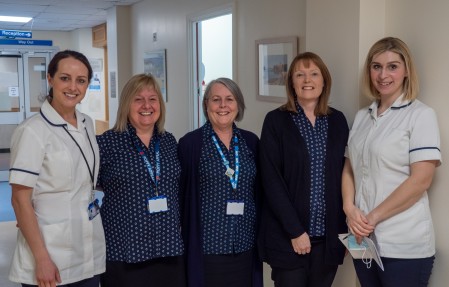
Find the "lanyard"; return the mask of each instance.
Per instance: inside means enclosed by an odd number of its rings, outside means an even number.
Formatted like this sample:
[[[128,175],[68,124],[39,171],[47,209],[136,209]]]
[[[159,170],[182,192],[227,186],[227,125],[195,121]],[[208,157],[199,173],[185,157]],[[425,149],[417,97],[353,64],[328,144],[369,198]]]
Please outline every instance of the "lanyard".
[[[93,158],[94,162],[93,163],[93,167],[91,171],[91,169],[88,162],[86,157],[82,149],[78,143],[68,130],[66,126],[63,126],[64,129],[71,138],[75,143],[80,151],[87,166],[91,180],[92,183],[91,200],[93,200],[95,195],[94,192],[95,187],[94,184],[94,175],[96,163],[96,159],[94,149],[88,133],[86,127],[84,127],[90,146],[92,150]]]
[[[236,191],[237,187],[239,172],[239,155],[238,150],[239,152],[238,143],[238,139],[236,135],[234,135],[234,139],[235,147],[234,145],[235,157],[235,172],[230,168],[229,163],[222,151],[221,147],[220,147],[216,138],[215,135],[212,135],[212,138],[217,150],[222,158],[223,164],[226,168],[226,174],[230,179],[231,184],[234,191]]]
[[[155,139],[155,152],[156,170],[154,174],[153,169],[150,162],[145,154],[145,153],[137,143],[135,145],[145,164],[147,168],[149,174],[151,178],[155,185],[155,192],[157,197],[158,195],[158,189],[157,191],[158,182],[160,178],[160,141],[159,139]]]

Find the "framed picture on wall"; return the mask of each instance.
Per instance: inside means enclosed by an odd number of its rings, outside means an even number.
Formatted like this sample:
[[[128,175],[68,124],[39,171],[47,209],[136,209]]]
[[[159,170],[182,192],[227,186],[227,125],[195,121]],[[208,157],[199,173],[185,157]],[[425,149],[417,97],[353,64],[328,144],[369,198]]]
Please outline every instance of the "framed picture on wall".
[[[293,36],[291,37],[286,37],[256,40],[256,59],[257,99],[262,101],[279,102],[286,103],[286,92],[285,88],[288,69],[289,65],[297,54],[298,46],[298,37]]]
[[[156,51],[148,52],[144,52],[144,73],[152,74],[158,82],[165,102],[167,102],[167,81],[166,58],[166,49]]]

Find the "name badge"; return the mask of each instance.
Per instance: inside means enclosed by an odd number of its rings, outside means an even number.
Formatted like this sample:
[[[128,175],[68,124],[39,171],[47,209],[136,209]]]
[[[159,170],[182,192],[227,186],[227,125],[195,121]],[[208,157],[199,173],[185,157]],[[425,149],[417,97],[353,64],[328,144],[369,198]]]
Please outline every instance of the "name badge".
[[[230,200],[227,202],[226,215],[243,215],[244,213],[244,203],[245,202],[241,201]]]
[[[89,220],[91,220],[97,216],[100,212],[99,200],[97,198],[88,205],[88,210]]]
[[[148,200],[148,210],[150,214],[155,213],[164,212],[168,211],[168,205],[166,196],[160,196],[156,197],[150,198]]]

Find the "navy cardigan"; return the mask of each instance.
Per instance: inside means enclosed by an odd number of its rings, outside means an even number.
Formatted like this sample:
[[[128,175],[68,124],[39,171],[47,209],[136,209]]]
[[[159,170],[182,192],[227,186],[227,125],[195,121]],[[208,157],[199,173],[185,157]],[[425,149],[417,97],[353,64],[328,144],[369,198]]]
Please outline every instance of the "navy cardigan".
[[[187,287],[204,287],[203,256],[201,237],[201,228],[199,186],[199,166],[202,142],[203,128],[200,128],[187,134],[179,140],[178,149],[178,154],[181,165],[181,179],[180,184],[182,192],[181,197],[181,202],[182,232],[185,248],[187,271]],[[245,130],[239,129],[241,134],[249,148],[257,159],[259,140],[256,135],[251,132]],[[262,262],[258,259],[257,252],[255,253],[253,268],[253,283],[252,287],[263,287],[262,268]],[[260,213],[258,207],[259,206],[257,193],[261,193],[258,183],[255,189],[256,207],[256,212]]]
[[[294,251],[290,240],[297,237],[309,230],[310,192],[310,161],[306,144],[293,120],[289,111],[276,109],[266,115],[263,125],[260,142],[260,153],[259,157],[264,194],[264,205],[260,227],[259,239],[259,252],[263,260],[272,266],[280,268],[298,268],[305,265],[309,255],[298,256]],[[343,114],[332,108],[328,118],[328,133],[326,149],[325,178],[326,226],[326,239],[325,262],[332,265],[341,264],[344,258],[345,248],[339,241],[338,234],[348,232],[342,207],[341,180],[344,161],[344,154],[349,132],[348,125]]]

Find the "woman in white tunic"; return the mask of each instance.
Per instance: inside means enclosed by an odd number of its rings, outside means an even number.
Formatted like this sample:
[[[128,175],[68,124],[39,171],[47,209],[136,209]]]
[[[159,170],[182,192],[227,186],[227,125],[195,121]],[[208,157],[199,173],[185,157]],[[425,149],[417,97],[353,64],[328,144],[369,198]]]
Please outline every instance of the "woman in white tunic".
[[[105,247],[103,230],[97,202],[94,198],[94,188],[98,172],[99,154],[91,119],[76,110],[76,106],[84,97],[92,75],[92,69],[86,57],[78,52],[66,50],[56,54],[49,64],[47,78],[51,88],[47,100],[43,103],[40,112],[20,124],[13,134],[11,145],[11,164],[9,181],[12,187],[12,202],[19,227],[17,243],[9,277],[11,281],[22,283],[22,286],[37,286],[41,287],[64,286],[99,287],[99,274],[105,271]]]
[[[410,287],[427,286],[433,265],[435,252],[434,231],[429,206],[427,191],[432,181],[435,169],[441,162],[439,129],[435,113],[432,109],[416,99],[418,94],[418,79],[410,52],[406,44],[398,38],[387,37],[380,40],[371,47],[365,63],[363,89],[374,101],[370,106],[359,111],[356,116],[349,136],[347,156],[342,178],[343,202],[349,228],[359,243],[365,236],[370,236],[376,242],[385,270],[383,271],[375,264],[366,266],[361,259],[353,261],[362,287]]]

